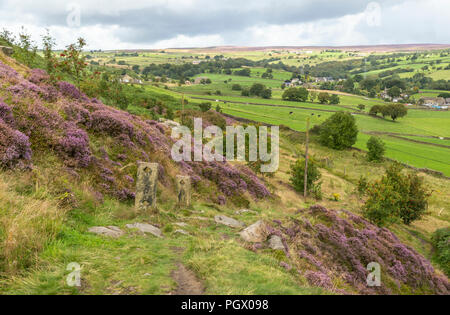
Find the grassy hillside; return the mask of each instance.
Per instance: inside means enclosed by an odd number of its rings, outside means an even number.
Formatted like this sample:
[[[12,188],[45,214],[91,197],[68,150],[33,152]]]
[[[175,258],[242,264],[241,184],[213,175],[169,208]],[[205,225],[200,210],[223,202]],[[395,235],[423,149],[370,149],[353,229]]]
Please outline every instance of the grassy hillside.
[[[448,226],[450,198],[446,190],[447,181],[424,174],[425,182],[436,192],[431,199],[429,215],[409,227],[399,224],[390,227],[397,237],[387,230],[376,227],[360,218],[362,201],[355,192],[356,182],[363,173],[370,179],[378,178],[390,163],[372,164],[366,161],[363,153],[350,151],[338,152],[321,147],[313,140],[311,148],[313,158],[319,161],[328,158],[332,165],[319,164],[323,179],[323,201],[304,200],[289,185],[289,165],[304,154],[304,134],[284,129],[281,135],[281,168],[272,178],[260,178],[241,163],[175,163],[170,156],[170,128],[150,118],[147,108],[135,104],[124,111],[109,106],[97,99],[91,99],[67,82],[51,83],[43,70],[31,70],[12,59],[0,54],[0,235],[0,294],[173,294],[180,293],[229,294],[448,294],[449,285],[438,264],[428,262],[432,258],[431,235],[437,228]],[[134,206],[136,173],[138,161],[158,162],[161,166],[158,182],[158,211],[137,211]],[[240,228],[232,228],[215,222],[218,215],[232,217],[248,226],[262,219],[267,236],[277,235],[282,241],[282,249],[271,249],[266,241],[250,243],[239,237]],[[193,181],[193,203],[191,207],[176,207],[175,178],[178,174],[190,175]],[[366,288],[366,266],[373,259],[382,263],[384,283],[381,288]],[[177,109],[182,95],[161,88],[143,87],[147,92]],[[69,287],[66,281],[70,262],[81,265],[81,287]],[[160,228],[163,238],[158,238],[126,227],[134,223],[146,223]],[[111,238],[90,233],[89,228],[114,226],[125,232],[119,238]],[[216,112],[201,113],[190,110],[189,114],[237,125],[237,120],[223,118]],[[287,120],[277,111],[294,109],[289,108],[267,107],[260,114],[272,119]],[[251,113],[257,106],[238,104],[222,105],[226,113],[243,109]],[[305,104],[314,110],[327,108],[317,104]],[[309,110],[293,107],[301,115],[307,115]],[[331,106],[326,110],[344,110],[339,106]],[[339,235],[340,242],[336,243],[334,229]],[[199,101],[190,96],[189,104]],[[371,250],[370,255],[363,251],[363,247]],[[187,279],[189,286],[181,291]],[[256,112],[251,118],[260,120]]]

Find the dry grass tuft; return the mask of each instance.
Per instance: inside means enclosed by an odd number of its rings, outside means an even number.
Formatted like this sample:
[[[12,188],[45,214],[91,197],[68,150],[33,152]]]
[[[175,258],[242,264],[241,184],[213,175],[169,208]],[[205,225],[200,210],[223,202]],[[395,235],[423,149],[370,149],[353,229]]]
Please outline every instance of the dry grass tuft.
[[[64,214],[62,210],[58,209],[56,201],[46,200],[39,200],[32,197],[17,194],[4,179],[0,179],[0,272],[3,273],[13,274],[36,263],[38,253],[43,249],[45,245],[55,237],[62,222]]]

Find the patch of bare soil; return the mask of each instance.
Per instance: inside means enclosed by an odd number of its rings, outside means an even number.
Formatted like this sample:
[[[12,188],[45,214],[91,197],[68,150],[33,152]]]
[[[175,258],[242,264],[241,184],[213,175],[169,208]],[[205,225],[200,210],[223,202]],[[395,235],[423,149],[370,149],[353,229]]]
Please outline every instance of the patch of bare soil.
[[[181,263],[177,261],[177,269],[173,271],[171,275],[174,280],[177,284],[177,289],[171,295],[204,295],[204,288],[201,282],[197,278],[195,274]],[[170,249],[176,253],[176,254],[181,255],[184,250],[178,247],[173,247]]]
[[[173,295],[204,295],[204,289],[202,284],[197,278],[193,272],[188,269],[181,263],[177,263],[177,270],[173,271],[172,278],[177,282],[177,288]]]

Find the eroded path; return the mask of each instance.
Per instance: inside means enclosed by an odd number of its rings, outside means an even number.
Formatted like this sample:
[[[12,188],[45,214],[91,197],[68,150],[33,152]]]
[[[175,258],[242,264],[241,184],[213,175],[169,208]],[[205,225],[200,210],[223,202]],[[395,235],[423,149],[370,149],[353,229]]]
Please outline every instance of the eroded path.
[[[204,295],[204,286],[196,276],[193,271],[190,270],[180,262],[176,262],[177,269],[173,271],[171,275],[173,279],[177,284],[177,289],[171,294],[176,295]],[[180,256],[183,252],[183,248],[172,248],[172,250]]]

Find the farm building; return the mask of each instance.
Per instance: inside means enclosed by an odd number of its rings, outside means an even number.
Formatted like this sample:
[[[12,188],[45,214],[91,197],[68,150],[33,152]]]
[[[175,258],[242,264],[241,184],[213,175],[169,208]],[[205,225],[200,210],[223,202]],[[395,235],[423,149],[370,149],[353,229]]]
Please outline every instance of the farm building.
[[[315,81],[316,83],[323,82],[330,82],[334,81],[334,78],[330,77],[317,77],[316,79],[315,77]]]
[[[133,78],[132,77],[128,75],[124,75],[120,80],[121,83],[130,84],[128,83],[137,84],[142,84],[142,80],[137,79]]]

